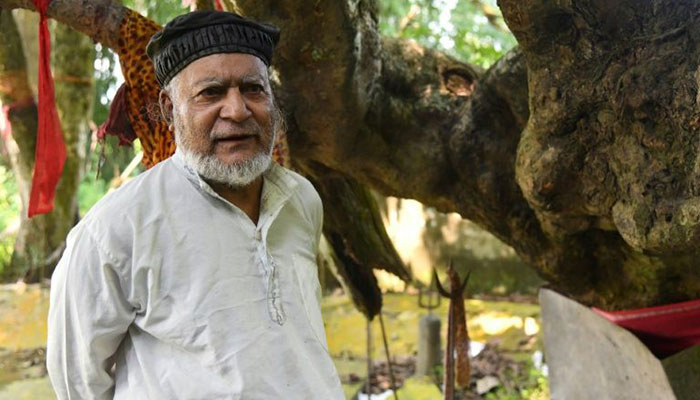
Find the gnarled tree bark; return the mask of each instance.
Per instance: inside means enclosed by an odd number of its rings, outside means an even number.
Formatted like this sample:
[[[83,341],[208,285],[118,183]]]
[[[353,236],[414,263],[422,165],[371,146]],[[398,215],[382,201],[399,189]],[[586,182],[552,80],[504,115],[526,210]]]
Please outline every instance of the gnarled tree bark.
[[[445,211],[454,211],[486,228],[512,247],[555,287],[588,304],[606,308],[638,307],[700,297],[700,272],[695,261],[698,256],[700,167],[698,162],[699,96],[698,48],[700,4],[690,1],[660,2],[652,0],[612,2],[589,0],[550,3],[543,0],[508,0],[499,2],[507,23],[521,44],[485,72],[409,41],[381,38],[377,31],[376,1],[366,0],[331,2],[287,0],[238,0],[237,5],[243,13],[281,26],[283,35],[274,61],[279,79],[278,96],[289,118],[291,155],[299,167],[317,181],[332,175],[344,175],[386,194],[414,198]],[[49,13],[110,46],[116,39],[120,9],[106,1],[54,0]],[[0,0],[0,6],[30,6],[28,0]]]

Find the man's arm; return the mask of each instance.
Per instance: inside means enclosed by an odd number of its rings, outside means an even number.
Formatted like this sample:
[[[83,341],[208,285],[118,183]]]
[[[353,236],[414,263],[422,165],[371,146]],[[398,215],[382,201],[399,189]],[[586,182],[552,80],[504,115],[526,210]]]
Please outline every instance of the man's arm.
[[[135,315],[135,310],[124,294],[125,283],[118,274],[119,262],[100,246],[86,226],[79,226],[69,235],[66,249],[52,277],[48,323],[47,368],[53,386],[59,399],[112,399],[114,390],[114,382],[112,373],[113,357]]]

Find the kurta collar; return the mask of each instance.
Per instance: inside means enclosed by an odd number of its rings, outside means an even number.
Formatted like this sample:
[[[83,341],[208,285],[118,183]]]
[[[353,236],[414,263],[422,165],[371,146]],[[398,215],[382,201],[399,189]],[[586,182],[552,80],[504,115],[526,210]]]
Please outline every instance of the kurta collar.
[[[260,222],[270,217],[274,218],[281,208],[284,203],[289,199],[296,189],[298,185],[297,181],[287,169],[273,161],[267,171],[263,173],[263,187],[261,197],[260,218]],[[175,154],[171,158],[172,162],[184,173],[190,182],[204,193],[220,200],[233,207],[238,208],[220,195],[197,173],[190,166],[185,164],[180,152],[176,150]]]

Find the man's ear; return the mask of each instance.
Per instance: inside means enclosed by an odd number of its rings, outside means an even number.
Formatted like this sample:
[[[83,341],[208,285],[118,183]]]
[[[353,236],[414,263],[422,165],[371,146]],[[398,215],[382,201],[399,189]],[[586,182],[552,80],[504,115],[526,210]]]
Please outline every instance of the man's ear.
[[[168,128],[172,131],[174,130],[173,121],[173,103],[169,93],[165,90],[161,90],[159,94],[159,103],[162,115],[164,119],[168,125]]]

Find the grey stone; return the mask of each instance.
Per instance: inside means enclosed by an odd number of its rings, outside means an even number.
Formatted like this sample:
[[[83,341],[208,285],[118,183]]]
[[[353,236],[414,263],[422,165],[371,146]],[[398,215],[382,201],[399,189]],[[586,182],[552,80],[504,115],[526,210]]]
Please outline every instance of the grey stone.
[[[661,363],[633,334],[609,322],[588,308],[553,291],[541,288],[539,296],[543,326],[544,343],[546,360],[549,367],[549,381],[552,400],[577,400],[581,399],[608,400],[674,400],[674,395]]]
[[[697,400],[700,396],[700,346],[693,346],[683,351],[664,359],[662,363],[672,387],[678,400]]]
[[[441,323],[439,317],[432,315],[428,315],[420,319],[419,323],[418,354],[416,364],[416,376],[434,375],[434,367],[440,363],[440,349],[441,345],[440,332],[440,327]]]

